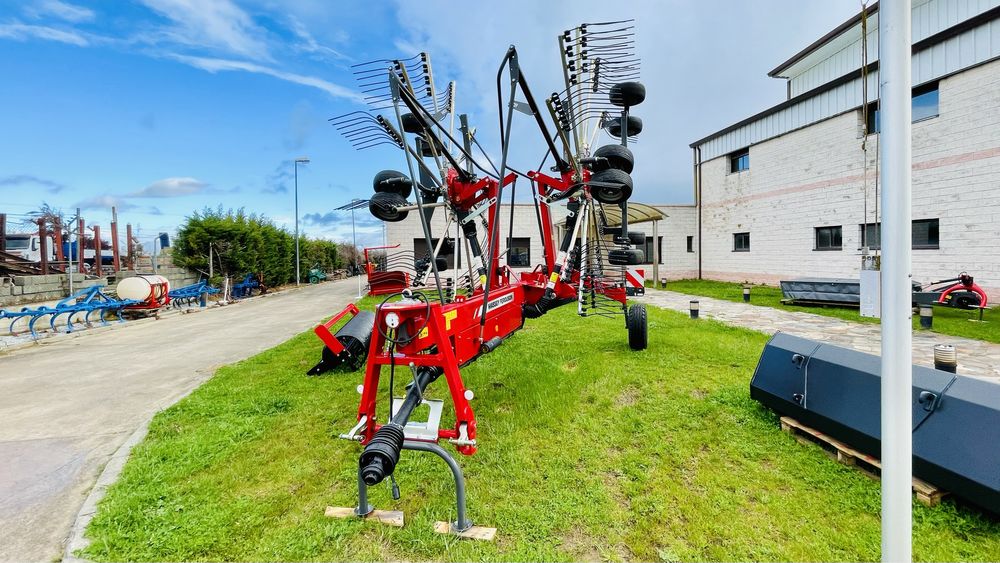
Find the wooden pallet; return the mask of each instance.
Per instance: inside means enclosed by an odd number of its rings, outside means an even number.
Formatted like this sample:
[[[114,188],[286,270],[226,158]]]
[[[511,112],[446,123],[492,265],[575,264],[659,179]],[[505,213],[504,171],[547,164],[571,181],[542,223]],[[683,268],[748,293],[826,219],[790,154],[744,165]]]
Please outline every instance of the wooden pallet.
[[[879,459],[860,452],[841,442],[819,431],[809,427],[790,417],[781,417],[780,422],[782,430],[791,434],[801,443],[819,445],[832,457],[843,464],[858,467],[865,475],[875,479],[880,479],[881,471],[881,464]],[[950,493],[915,477],[912,480],[912,488],[918,501],[925,506],[932,507],[940,503],[941,499]]]

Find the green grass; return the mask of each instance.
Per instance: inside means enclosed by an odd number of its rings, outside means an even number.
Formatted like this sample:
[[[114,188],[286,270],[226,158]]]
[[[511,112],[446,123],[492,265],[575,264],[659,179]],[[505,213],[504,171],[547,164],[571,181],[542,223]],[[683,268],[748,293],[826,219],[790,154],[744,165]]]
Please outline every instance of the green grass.
[[[257,560],[262,561],[348,560],[549,561],[592,560],[877,560],[879,556],[879,483],[830,459],[818,447],[802,445],[779,430],[776,416],[750,399],[747,386],[766,335],[650,308],[650,348],[638,353],[629,351],[621,319],[578,318],[570,305],[531,322],[496,351],[462,370],[466,385],[476,392],[480,452],[460,459],[467,478],[470,515],[477,523],[499,528],[495,543],[458,540],[431,532],[433,521],[455,518],[453,484],[444,464],[434,456],[405,452],[396,473],[404,497],[393,503],[385,484],[370,490],[375,507],[404,510],[408,521],[402,530],[362,521],[324,518],[324,507],[355,504],[358,446],[335,438],[355,423],[360,373],[339,373],[311,379],[302,374],[319,356],[319,341],[309,332],[250,359],[224,368],[188,397],[155,417],[146,440],[136,447],[118,482],[110,489],[87,533],[94,542],[81,555],[99,561]],[[914,503],[914,555],[917,560],[1000,561],[1000,523],[947,500],[933,510]],[[440,398],[445,389],[440,380],[431,389]]]
[[[979,311],[963,310],[945,307],[935,307],[934,311],[932,331],[943,334],[1000,343],[1000,308],[992,307],[984,311],[983,322],[978,322]],[[755,305],[771,307],[784,310],[806,312],[851,321],[878,324],[880,320],[861,316],[857,308],[830,306],[807,306],[787,305],[781,302],[783,298],[781,288],[765,285],[753,285],[751,293],[751,302]],[[667,282],[666,290],[693,295],[709,297],[731,301],[742,302],[742,284],[709,280],[688,279]],[[920,330],[918,316],[914,315],[913,326],[915,330]]]

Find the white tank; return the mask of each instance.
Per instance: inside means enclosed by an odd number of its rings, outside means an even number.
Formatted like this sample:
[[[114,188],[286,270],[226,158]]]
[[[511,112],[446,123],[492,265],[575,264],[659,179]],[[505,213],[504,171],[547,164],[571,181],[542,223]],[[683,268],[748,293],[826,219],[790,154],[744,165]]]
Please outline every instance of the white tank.
[[[116,287],[116,293],[120,299],[132,299],[140,301],[146,301],[152,294],[158,301],[169,292],[169,281],[164,277],[159,275],[145,274],[126,278],[119,282]]]

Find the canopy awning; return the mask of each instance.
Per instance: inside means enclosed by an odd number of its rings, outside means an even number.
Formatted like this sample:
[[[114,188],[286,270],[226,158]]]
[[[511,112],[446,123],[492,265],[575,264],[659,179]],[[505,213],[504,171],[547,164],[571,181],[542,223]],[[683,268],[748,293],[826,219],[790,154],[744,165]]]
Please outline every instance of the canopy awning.
[[[665,219],[667,216],[658,209],[648,204],[636,203],[630,202],[627,207],[628,213],[628,224],[634,224]],[[620,206],[604,204],[601,207],[606,218],[608,226],[613,227],[621,225],[621,211]],[[565,219],[563,219],[556,224],[560,227],[565,227]]]

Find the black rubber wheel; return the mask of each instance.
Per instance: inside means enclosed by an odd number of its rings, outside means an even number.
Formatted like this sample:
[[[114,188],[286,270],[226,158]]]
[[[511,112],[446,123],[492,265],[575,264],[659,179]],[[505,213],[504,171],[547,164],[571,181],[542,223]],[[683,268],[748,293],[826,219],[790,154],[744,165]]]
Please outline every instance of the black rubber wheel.
[[[646,243],[646,238],[645,234],[641,232],[629,231],[626,237],[622,237],[620,233],[620,229],[615,229],[613,232],[613,239],[616,244],[621,244],[635,246],[642,246]]]
[[[608,252],[608,262],[613,265],[622,265],[629,266],[638,265],[642,263],[644,259],[644,252],[639,249],[613,249]]]
[[[448,262],[446,258],[439,256],[435,260],[436,266],[438,271],[440,272],[448,269]]]
[[[638,117],[629,115],[628,120],[628,136],[631,137],[635,136],[642,132],[643,128],[642,120]],[[621,138],[621,119],[619,116],[618,118],[614,118],[605,124],[607,130],[613,137]]]
[[[608,169],[592,175],[589,183],[592,196],[600,202],[607,204],[618,204],[628,200],[632,193],[633,189],[633,183],[629,174],[621,170],[613,169]]]
[[[319,278],[316,276],[310,276],[308,279],[309,283],[311,284],[315,284],[319,283]]]
[[[644,304],[633,304],[629,308],[626,314],[626,323],[628,331],[628,337],[630,349],[638,351],[646,349],[648,344],[648,323],[646,307]]]
[[[394,193],[399,195],[404,199],[408,198],[412,191],[412,182],[406,175],[401,172],[393,170],[383,170],[376,174],[373,180],[373,188],[376,193]]]
[[[951,293],[949,302],[953,307],[961,309],[974,309],[980,307],[980,296],[972,291],[967,291]]]
[[[646,94],[645,86],[639,82],[630,81],[616,84],[611,87],[609,94],[609,100],[613,105],[621,107],[630,107],[638,105],[644,101]]]
[[[409,204],[404,197],[396,193],[386,192],[377,192],[369,201],[369,211],[378,219],[388,222],[398,222],[403,220],[408,216],[408,211],[401,211],[397,208]]]
[[[416,143],[418,152],[425,157],[433,157],[435,153],[432,149],[432,144],[422,137],[418,137]],[[441,156],[445,151],[443,146],[438,143],[435,147],[437,156]]]
[[[634,155],[626,146],[615,144],[603,146],[597,149],[592,156],[607,159],[610,168],[621,170],[630,174],[634,166]]]
[[[401,115],[403,130],[408,133],[423,133],[423,127],[417,119],[412,113],[405,113]]]

